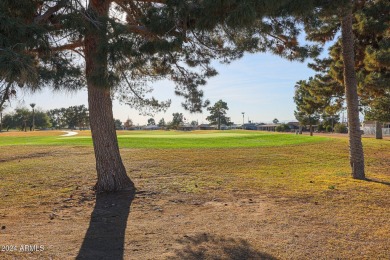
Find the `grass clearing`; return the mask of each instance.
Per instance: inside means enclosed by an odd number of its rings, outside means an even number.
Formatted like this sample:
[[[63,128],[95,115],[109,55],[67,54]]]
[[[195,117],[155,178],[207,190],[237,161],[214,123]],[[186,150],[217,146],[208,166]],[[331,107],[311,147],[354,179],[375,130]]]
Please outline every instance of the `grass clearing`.
[[[203,138],[195,138],[203,133],[177,133],[170,131],[161,138],[161,133],[130,132],[118,133],[120,140],[122,157],[129,174],[140,192],[132,204],[126,231],[125,250],[125,259],[190,259],[191,253],[202,252],[211,259],[223,248],[232,244],[254,256],[267,256],[279,259],[388,259],[390,250],[390,140],[362,139],[366,155],[367,175],[373,181],[359,181],[351,178],[348,163],[348,140],[344,137],[337,138],[309,137],[298,139],[294,134],[276,135],[267,133],[236,131],[233,136],[218,132],[205,132]],[[0,134],[0,226],[7,227],[0,231],[0,244],[44,244],[48,250],[28,254],[21,252],[0,252],[0,258],[5,259],[35,258],[74,259],[82,243],[94,204],[94,194],[90,189],[95,180],[93,147],[87,143],[80,144],[72,136],[69,143],[61,142],[53,146],[47,141],[58,136],[34,136],[36,143],[30,140],[28,146],[18,141],[13,145],[2,142],[11,137]]]
[[[148,132],[142,131],[118,131],[118,141],[121,148],[159,148],[163,149],[172,148],[223,148],[246,147],[280,146],[321,142],[328,140],[330,138],[322,137],[312,137],[290,134],[282,134],[268,133],[253,131],[195,131],[191,132],[173,131],[152,131]],[[0,135],[0,146],[21,145],[46,145],[53,146],[57,145],[62,146],[92,146],[92,141],[90,131],[78,131],[79,135],[67,137],[60,137],[64,132],[56,131],[50,131],[48,135],[44,135],[45,132],[37,134],[28,132],[6,133]]]

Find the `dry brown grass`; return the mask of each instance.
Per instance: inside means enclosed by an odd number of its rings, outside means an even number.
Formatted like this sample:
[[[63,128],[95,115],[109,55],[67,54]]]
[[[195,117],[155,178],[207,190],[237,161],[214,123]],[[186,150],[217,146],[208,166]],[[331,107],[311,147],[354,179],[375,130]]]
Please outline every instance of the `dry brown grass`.
[[[283,147],[221,149],[121,149],[122,155],[130,176],[135,182],[139,191],[131,206],[126,232],[124,259],[207,259],[243,259],[244,255],[251,259],[390,259],[390,140],[364,139],[368,175],[373,181],[358,181],[350,178],[348,163],[348,146],[346,138],[337,138],[327,143],[311,144]],[[45,250],[41,252],[0,252],[0,259],[74,259],[82,243],[94,205],[94,194],[90,189],[95,180],[93,149],[86,147],[64,147],[10,146],[0,150],[0,228],[0,245],[18,245],[30,244],[45,245]]]

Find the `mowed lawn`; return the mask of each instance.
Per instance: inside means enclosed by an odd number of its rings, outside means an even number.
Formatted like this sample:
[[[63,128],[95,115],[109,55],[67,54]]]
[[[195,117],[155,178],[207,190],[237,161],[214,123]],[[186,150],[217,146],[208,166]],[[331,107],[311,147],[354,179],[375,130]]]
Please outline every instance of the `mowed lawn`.
[[[366,158],[367,181],[354,180],[350,176],[347,137],[327,137],[245,131],[198,131],[189,133],[172,131],[118,131],[118,138],[123,160],[129,175],[135,183],[139,192],[132,204],[126,231],[125,250],[125,259],[190,259],[196,253],[203,252],[205,259],[212,259],[227,244],[245,245],[246,253],[254,259],[264,258],[271,259],[390,259],[390,140],[363,139]],[[71,137],[60,137],[61,131],[0,133],[0,226],[6,226],[0,232],[0,244],[44,244],[48,250],[27,255],[22,252],[0,252],[0,258],[6,259],[36,257],[59,259],[74,259],[82,243],[94,204],[94,195],[90,188],[96,180],[93,151],[89,132],[81,131],[79,135]],[[200,241],[199,236],[208,238]]]
[[[220,148],[243,147],[278,146],[307,143],[320,142],[329,139],[322,137],[315,137],[309,138],[306,136],[291,134],[284,134],[278,135],[254,131],[195,131],[191,132],[173,131],[118,131],[118,141],[121,148]],[[40,132],[18,132],[2,133],[0,136],[0,146],[19,145],[46,145],[53,146],[57,145],[84,146],[92,146],[91,131],[77,131],[78,135],[63,137],[64,132],[58,131],[42,131]]]

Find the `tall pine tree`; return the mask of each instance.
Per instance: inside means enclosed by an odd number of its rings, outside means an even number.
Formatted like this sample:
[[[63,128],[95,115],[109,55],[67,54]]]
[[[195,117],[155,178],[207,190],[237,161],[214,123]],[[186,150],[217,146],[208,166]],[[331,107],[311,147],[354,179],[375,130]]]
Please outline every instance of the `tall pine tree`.
[[[205,119],[208,120],[211,124],[215,124],[218,126],[218,130],[222,129],[221,128],[221,124],[230,125],[231,125],[231,122],[229,117],[226,117],[227,110],[229,109],[226,102],[219,100],[211,107],[210,107],[206,109],[210,112],[210,116],[209,116]]]
[[[309,125],[310,136],[313,136],[313,125],[317,124],[319,120],[322,110],[325,104],[315,96],[312,92],[311,84],[309,83],[314,80],[311,78],[309,82],[305,81],[300,81],[296,83],[295,90],[294,100],[298,110],[294,112],[296,118],[299,122],[301,126]]]
[[[91,128],[96,160],[98,180],[95,187],[97,191],[113,191],[127,189],[134,190],[134,185],[127,175],[120,156],[112,113],[112,95],[135,108],[146,109],[145,113],[165,110],[171,101],[161,102],[147,95],[151,90],[149,83],[164,78],[168,78],[176,83],[176,94],[184,98],[183,107],[193,112],[202,110],[208,103],[199,87],[205,84],[207,78],[216,75],[216,71],[209,65],[213,59],[229,62],[242,56],[245,51],[269,51],[291,59],[304,57],[316,50],[299,46],[296,39],[298,31],[291,15],[298,9],[296,1],[258,1],[244,0],[222,1],[206,0],[202,1],[148,0],[90,0],[85,2],[63,0],[21,1],[6,1],[1,2],[2,19],[6,19],[6,42],[2,41],[1,58],[18,62],[10,63],[17,73],[9,74],[6,67],[0,69],[3,82],[16,86],[25,85],[34,88],[40,86],[51,85],[58,89],[62,87],[73,89],[85,85],[81,82],[85,80],[87,86]],[[9,17],[16,19],[17,23],[7,21]],[[16,39],[12,38],[15,31],[20,33]],[[14,24],[18,24],[19,28],[13,28]],[[35,28],[29,33],[29,27]]]
[[[207,78],[216,75],[216,71],[209,65],[213,59],[229,62],[242,56],[245,51],[253,52],[266,51],[291,59],[302,59],[309,55],[317,53],[317,49],[298,45],[297,38],[299,31],[294,16],[304,14],[316,7],[318,1],[306,1],[237,0],[225,1],[205,0],[201,1],[151,0],[90,0],[85,2],[64,0],[20,1],[1,1],[2,20],[4,18],[6,41],[2,41],[1,57],[15,62],[8,62],[15,73],[8,73],[6,67],[0,69],[3,82],[15,86],[28,86],[32,89],[40,86],[51,85],[55,88],[78,89],[86,81],[93,142],[95,151],[98,180],[96,186],[96,191],[113,191],[125,189],[134,189],[134,185],[127,175],[120,156],[112,114],[112,95],[135,108],[146,109],[145,113],[165,110],[171,101],[161,102],[147,95],[151,90],[149,83],[164,78],[168,78],[176,83],[176,94],[184,98],[183,107],[193,112],[202,110],[208,103],[199,87],[205,84]],[[7,21],[10,16],[17,23]],[[21,32],[13,38],[13,31]],[[14,28],[15,23],[21,28]],[[29,64],[24,67],[19,64]],[[33,28],[30,34],[29,27]],[[21,59],[27,59],[21,63]],[[84,64],[80,65],[82,59]]]
[[[342,60],[342,73],[338,72],[343,78],[342,82],[345,89],[345,98],[347,106],[348,116],[350,155],[350,163],[352,170],[352,177],[358,179],[365,179],[364,155],[361,137],[359,114],[359,101],[357,84],[358,84],[355,68],[355,56],[354,45],[355,39],[353,31],[353,10],[359,6],[359,4],[363,4],[367,1],[349,1],[340,1],[336,3],[332,1],[324,1],[322,7],[321,5],[315,10],[314,15],[305,18],[305,29],[308,34],[308,39],[323,42],[333,39],[337,32],[341,30],[340,47],[340,56]],[[334,5],[343,5],[337,10]]]

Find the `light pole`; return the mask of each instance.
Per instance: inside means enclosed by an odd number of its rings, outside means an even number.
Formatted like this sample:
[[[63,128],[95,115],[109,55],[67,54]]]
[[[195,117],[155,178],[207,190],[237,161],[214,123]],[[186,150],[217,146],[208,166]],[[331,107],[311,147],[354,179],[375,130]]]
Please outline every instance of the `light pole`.
[[[30,105],[32,108],[32,130],[35,130],[35,112],[34,108],[36,104],[35,103],[31,103]]]
[[[3,126],[2,117],[2,113],[3,109],[1,107],[0,109],[0,133],[2,130]]]

